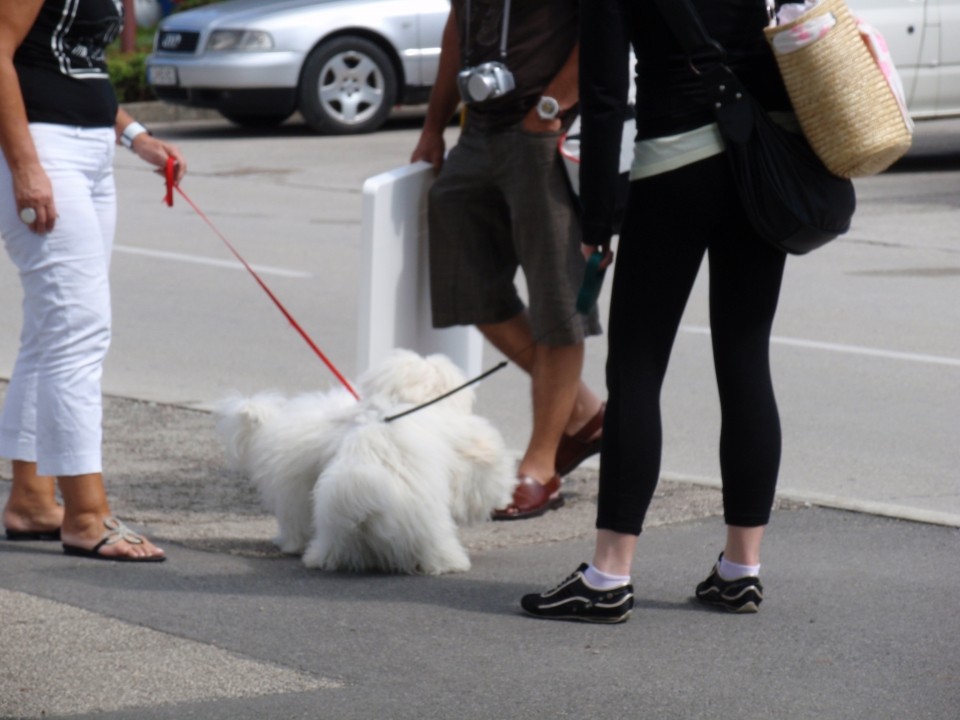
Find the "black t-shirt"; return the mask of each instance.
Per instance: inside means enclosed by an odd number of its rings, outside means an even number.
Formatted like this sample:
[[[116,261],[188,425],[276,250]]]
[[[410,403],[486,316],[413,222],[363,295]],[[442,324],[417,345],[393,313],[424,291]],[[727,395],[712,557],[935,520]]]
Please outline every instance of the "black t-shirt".
[[[90,127],[114,126],[116,117],[117,101],[106,69],[105,48],[119,36],[122,25],[122,0],[45,0],[36,21],[15,54],[14,59],[29,121]]]
[[[483,130],[497,130],[519,123],[540,98],[546,85],[553,79],[570,56],[578,40],[579,0],[512,0],[508,30],[507,53],[504,61],[500,51],[504,13],[504,0],[453,0],[458,22],[462,66],[468,67],[491,61],[502,61],[514,75],[516,88],[503,96],[467,106],[470,126]],[[467,11],[469,5],[469,34]]]

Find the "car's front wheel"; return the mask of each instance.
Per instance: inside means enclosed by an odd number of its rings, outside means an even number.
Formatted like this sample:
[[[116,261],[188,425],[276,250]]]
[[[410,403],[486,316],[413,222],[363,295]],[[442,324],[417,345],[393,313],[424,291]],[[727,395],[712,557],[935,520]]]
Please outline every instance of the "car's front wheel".
[[[398,83],[394,67],[384,51],[371,41],[359,37],[345,36],[330,40],[313,51],[305,63],[299,90],[300,100],[299,109],[309,126],[318,132],[328,134],[346,134],[370,132],[380,127],[387,118],[396,100]]]

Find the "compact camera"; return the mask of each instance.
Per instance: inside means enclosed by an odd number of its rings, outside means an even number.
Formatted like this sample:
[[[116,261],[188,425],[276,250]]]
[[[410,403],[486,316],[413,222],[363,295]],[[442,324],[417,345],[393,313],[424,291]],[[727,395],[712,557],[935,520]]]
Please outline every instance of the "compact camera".
[[[502,96],[515,88],[515,81],[512,73],[502,62],[487,62],[461,71],[458,76],[458,84],[461,97],[466,103],[478,103]]]

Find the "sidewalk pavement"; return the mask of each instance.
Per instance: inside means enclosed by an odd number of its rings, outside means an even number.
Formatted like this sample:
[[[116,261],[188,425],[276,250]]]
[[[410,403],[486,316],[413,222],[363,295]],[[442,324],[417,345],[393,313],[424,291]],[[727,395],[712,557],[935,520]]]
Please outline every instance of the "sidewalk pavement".
[[[596,488],[595,469],[582,469],[566,480],[567,506],[540,519],[511,523],[487,523],[463,532],[475,567],[467,574],[433,577],[333,574],[308,570],[296,559],[280,555],[269,542],[275,527],[248,483],[226,470],[207,412],[108,397],[105,433],[109,486],[117,514],[147,530],[169,553],[168,563],[138,566],[63,557],[56,543],[0,543],[0,658],[0,718],[419,718],[631,717],[692,719],[742,716],[789,719],[960,718],[958,529],[780,502],[764,548],[766,600],[758,616],[731,616],[701,608],[688,600],[695,584],[707,574],[723,540],[719,493],[713,488],[665,480],[659,490],[634,570],[638,606],[628,624],[612,627],[550,622],[523,617],[518,608],[519,595],[556,583],[590,555]]]
[[[565,480],[566,507],[536,520],[485,524],[462,532],[474,565],[469,573],[439,577],[321,573],[277,552],[269,540],[276,529],[248,482],[226,470],[209,413],[182,407],[108,397],[105,410],[105,463],[114,511],[165,547],[170,559],[161,565],[127,565],[64,557],[56,543],[0,543],[0,718],[181,718],[317,718],[321,719],[619,717],[690,720],[748,716],[773,720],[960,719],[959,529],[804,504],[780,498],[764,548],[765,603],[757,616],[732,616],[704,609],[688,601],[694,586],[708,573],[723,541],[718,488],[667,477],[660,485],[634,566],[637,609],[627,624],[609,628],[524,618],[517,603],[521,594],[554,585],[590,555],[596,493],[596,465],[588,464]],[[168,107],[133,108],[135,117],[149,124]],[[9,465],[0,465],[0,502],[9,489]],[[858,507],[896,516],[896,506]]]

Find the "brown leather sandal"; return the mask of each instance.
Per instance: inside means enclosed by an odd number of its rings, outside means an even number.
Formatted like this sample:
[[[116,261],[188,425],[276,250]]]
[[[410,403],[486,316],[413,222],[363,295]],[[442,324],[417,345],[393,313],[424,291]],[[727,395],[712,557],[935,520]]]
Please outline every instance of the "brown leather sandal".
[[[578,467],[587,458],[600,452],[602,439],[602,433],[597,435],[598,431],[602,431],[606,404],[604,401],[597,412],[575,435],[563,435],[557,449],[555,465],[559,475],[563,476],[568,474]]]
[[[543,515],[549,510],[561,507],[564,503],[564,498],[560,493],[561,479],[559,474],[555,474],[545,485],[534,478],[526,475],[520,475],[513,496],[513,502],[505,508],[493,511],[492,520],[512,520],[529,518]]]

